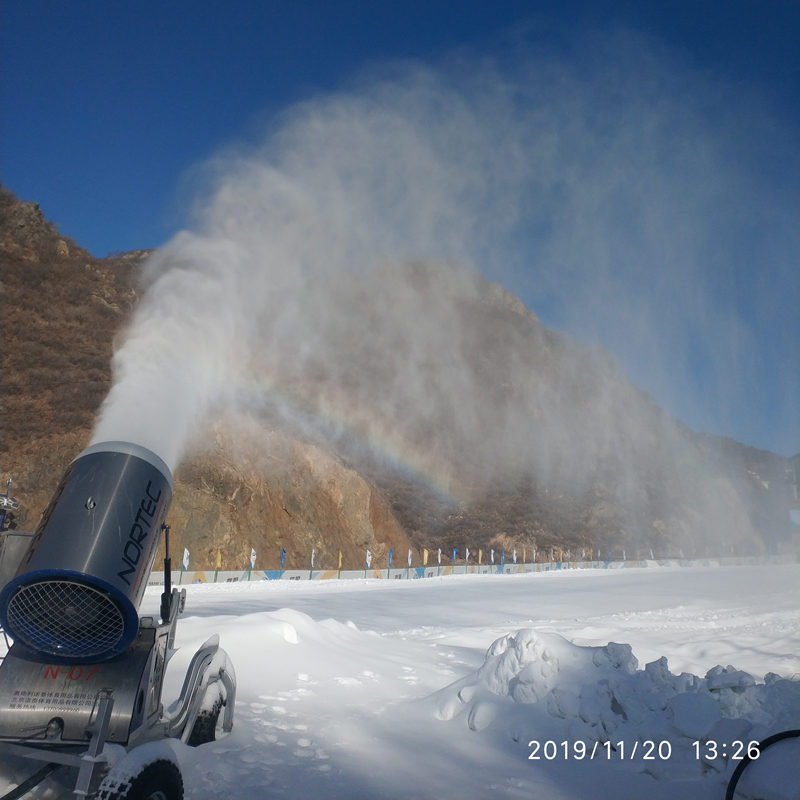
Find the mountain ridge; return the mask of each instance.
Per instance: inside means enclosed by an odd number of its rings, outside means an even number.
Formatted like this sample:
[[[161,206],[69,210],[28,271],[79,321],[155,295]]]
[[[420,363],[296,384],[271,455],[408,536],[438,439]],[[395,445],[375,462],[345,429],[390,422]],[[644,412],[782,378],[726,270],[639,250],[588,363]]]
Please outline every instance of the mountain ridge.
[[[357,377],[333,375],[323,357],[316,372],[290,361],[279,365],[281,381],[305,404],[307,420],[294,428],[264,409],[212,422],[175,471],[176,489],[172,513],[173,543],[189,549],[199,567],[246,565],[253,546],[272,567],[282,547],[287,551],[287,567],[306,567],[312,547],[319,567],[335,568],[341,550],[344,566],[361,566],[367,547],[380,559],[391,549],[456,548],[550,548],[698,554],[726,550],[758,552],[783,546],[789,501],[784,457],[687,428],[626,379],[610,353],[545,327],[521,301],[498,284],[439,265],[406,264],[360,280],[358,287],[331,284],[330,294],[346,310],[351,303],[391,303],[398,288],[410,292],[425,314],[450,313],[458,327],[458,365],[485,395],[481,403],[412,410],[396,420],[386,413],[396,401],[380,382],[360,385]],[[114,343],[123,335],[139,297],[137,277],[149,250],[96,258],[56,229],[35,203],[24,203],[0,186],[3,270],[2,458],[25,508],[16,523],[31,529],[66,466],[88,442],[97,409],[111,386],[110,361]],[[426,364],[411,358],[405,374],[424,375],[433,392],[448,390],[447,362],[438,356]],[[387,342],[402,340],[402,331],[391,331],[365,352],[379,375]],[[320,397],[335,411],[346,406],[345,422],[322,419]],[[352,343],[347,330],[330,352],[332,364]],[[468,425],[456,418],[463,408],[472,416]]]

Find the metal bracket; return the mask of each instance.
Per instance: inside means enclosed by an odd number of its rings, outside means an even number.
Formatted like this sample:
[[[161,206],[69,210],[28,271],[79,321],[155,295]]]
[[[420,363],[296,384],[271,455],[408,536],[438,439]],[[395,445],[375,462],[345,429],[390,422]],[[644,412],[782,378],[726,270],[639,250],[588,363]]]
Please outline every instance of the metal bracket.
[[[89,793],[91,784],[99,765],[104,764],[106,760],[103,750],[108,732],[109,724],[114,701],[112,690],[104,689],[98,693],[96,704],[97,712],[90,724],[88,729],[91,734],[88,750],[80,757],[80,768],[74,791],[76,797],[87,797]]]

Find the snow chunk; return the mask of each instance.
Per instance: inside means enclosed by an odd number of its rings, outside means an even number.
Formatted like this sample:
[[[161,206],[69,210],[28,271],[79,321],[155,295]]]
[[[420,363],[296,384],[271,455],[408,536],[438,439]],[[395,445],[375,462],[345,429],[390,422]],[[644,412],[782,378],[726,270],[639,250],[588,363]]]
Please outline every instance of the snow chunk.
[[[709,689],[715,690],[722,689],[739,689],[743,690],[755,685],[755,681],[752,676],[731,666],[724,668],[720,666],[714,666],[706,675]]]
[[[721,717],[719,705],[707,694],[686,692],[675,696],[668,701],[667,705],[668,715],[677,731],[695,740],[703,738]]]
[[[557,634],[524,629],[497,639],[488,649],[481,668],[436,693],[436,716],[446,721],[462,715],[471,731],[479,731],[506,722],[512,741],[523,741],[525,726],[539,730],[549,718],[548,731],[558,730],[568,741],[599,742],[610,746],[668,742],[672,756],[661,763],[640,760],[638,768],[658,780],[695,780],[732,771],[733,765],[721,757],[711,762],[698,758],[693,741],[729,742],[756,739],[795,726],[800,714],[800,681],[783,679],[770,673],[761,685],[754,677],[731,666],[712,668],[704,678],[687,673],[673,674],[664,656],[640,668],[630,645],[612,642],[602,647],[577,646]]]
[[[485,729],[491,724],[495,717],[498,709],[494,703],[483,701],[477,701],[472,707],[469,713],[468,720],[468,725],[471,730],[478,731]]]

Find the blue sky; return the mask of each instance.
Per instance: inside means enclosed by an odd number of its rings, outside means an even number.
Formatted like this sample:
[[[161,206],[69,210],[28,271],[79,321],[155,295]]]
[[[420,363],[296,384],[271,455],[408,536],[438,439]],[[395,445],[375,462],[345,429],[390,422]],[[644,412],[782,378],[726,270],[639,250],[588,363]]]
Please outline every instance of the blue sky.
[[[444,61],[497,59],[513,72],[508,53],[533,48],[589,86],[601,51],[598,40],[622,36],[618,69],[635,72],[645,50],[658,65],[642,72],[675,80],[667,91],[672,109],[685,102],[694,122],[675,121],[694,153],[708,145],[709,159],[696,162],[710,171],[727,162],[736,165],[712,193],[692,195],[685,207],[707,217],[702,231],[679,213],[685,185],[655,174],[678,239],[692,240],[691,267],[677,271],[683,289],[676,293],[665,278],[631,267],[670,250],[685,264],[688,251],[672,241],[646,242],[646,222],[619,247],[622,213],[607,211],[607,193],[599,206],[571,203],[572,214],[593,210],[593,220],[572,239],[586,239],[581,248],[567,248],[556,238],[538,238],[536,224],[516,234],[517,256],[497,276],[550,324],[610,348],[633,380],[691,426],[789,454],[800,449],[800,365],[798,361],[800,291],[798,238],[789,220],[800,212],[796,143],[800,138],[800,10],[795,2],[436,2],[184,2],[57,2],[6,0],[0,10],[0,179],[22,199],[36,201],[61,230],[96,255],[163,244],[189,222],[196,191],[195,167],[224,149],[258,142],[296,103],[339,91],[393,59],[412,59],[435,67]],[[608,306],[614,299],[655,321],[642,336],[633,316],[615,326],[619,314],[594,313],[592,297]],[[557,284],[524,265],[545,257],[565,265]],[[594,252],[600,265],[589,280],[581,265]],[[652,151],[633,154],[646,177]],[[611,157],[603,166],[603,192],[617,162]],[[622,111],[633,121],[644,119],[631,102]],[[619,209],[638,204],[637,195],[619,197]],[[645,97],[648,84],[644,81],[631,92]],[[540,218],[536,223],[548,230],[555,220]],[[740,187],[746,200],[728,202]],[[664,303],[653,292],[664,281]],[[707,339],[711,344],[693,349],[692,342]]]

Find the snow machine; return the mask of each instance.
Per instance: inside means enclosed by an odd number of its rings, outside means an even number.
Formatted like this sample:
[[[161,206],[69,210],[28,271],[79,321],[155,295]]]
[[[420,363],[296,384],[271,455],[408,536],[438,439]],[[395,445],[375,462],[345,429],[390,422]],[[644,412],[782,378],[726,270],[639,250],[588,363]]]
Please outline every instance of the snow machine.
[[[56,779],[66,784],[76,797],[109,800],[182,800],[183,785],[174,742],[198,745],[214,740],[218,730],[231,731],[236,689],[235,673],[215,634],[193,655],[178,699],[165,710],[161,697],[166,667],[173,654],[177,620],[184,607],[186,591],[170,588],[169,527],[164,523],[174,490],[170,469],[156,454],[135,444],[108,441],[87,448],[72,462],[32,537],[0,535],[0,623],[9,650],[0,663],[0,756],[13,759],[18,772],[28,758],[42,767],[0,800],[18,799],[57,769]],[[164,587],[159,617],[139,616],[138,612],[162,532],[165,538]]]

